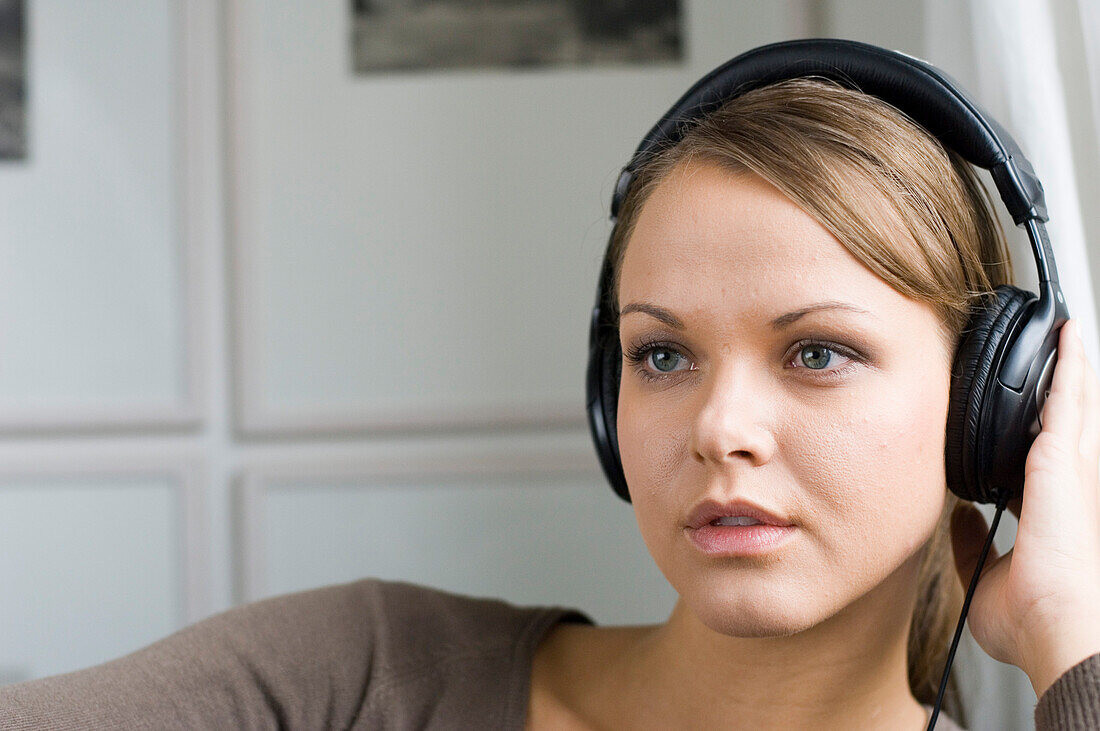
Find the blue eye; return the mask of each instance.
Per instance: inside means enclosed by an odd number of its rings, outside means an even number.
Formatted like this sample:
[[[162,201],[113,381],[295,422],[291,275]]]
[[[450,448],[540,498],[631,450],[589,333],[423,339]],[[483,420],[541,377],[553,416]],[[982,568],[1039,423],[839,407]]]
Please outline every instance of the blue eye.
[[[841,378],[860,363],[866,363],[866,359],[854,351],[836,344],[818,341],[806,340],[794,345],[795,351],[789,356],[788,366],[803,371],[803,375],[819,379],[837,379]]]
[[[832,350],[824,346],[818,344],[814,344],[803,347],[799,353],[799,357],[803,365],[810,369],[817,370],[823,369],[827,367],[831,361],[834,354]]]
[[[669,343],[647,342],[624,348],[623,355],[626,362],[631,365],[640,378],[646,381],[662,381],[684,371],[694,370],[695,367],[689,356],[684,354],[676,345]]]
[[[681,365],[687,362],[684,356],[671,349],[665,348],[656,348],[651,350],[647,358],[648,364],[655,370],[659,372],[666,373],[675,371],[679,369]]]

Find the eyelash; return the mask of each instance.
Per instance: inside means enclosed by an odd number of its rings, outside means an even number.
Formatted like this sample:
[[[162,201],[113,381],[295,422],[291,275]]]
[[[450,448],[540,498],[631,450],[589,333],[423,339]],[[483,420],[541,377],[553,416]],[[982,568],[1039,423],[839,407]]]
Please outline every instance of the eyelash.
[[[853,368],[866,361],[852,349],[829,341],[810,339],[803,339],[793,344],[787,351],[791,356],[785,358],[785,364],[790,364],[803,349],[812,346],[822,347],[850,361],[836,368],[818,370],[802,366],[794,368],[816,374],[810,377],[825,382],[839,380]],[[642,379],[648,382],[662,381],[678,375],[684,371],[673,371],[662,374],[652,372],[646,366],[649,355],[657,350],[671,350],[690,362],[690,358],[674,343],[663,341],[650,341],[633,345],[624,352],[625,359],[634,369]]]
[[[652,352],[659,350],[670,350],[689,360],[685,354],[676,346],[672,343],[659,341],[649,341],[632,346],[623,354],[628,364],[630,364],[642,379],[648,382],[652,382],[664,380],[681,372],[675,371],[664,374],[659,374],[652,372],[646,367],[646,362]]]
[[[790,363],[804,349],[811,346],[818,346],[827,349],[836,355],[846,358],[848,362],[835,368],[824,370],[817,370],[806,367],[798,367],[797,370],[804,370],[814,374],[812,377],[825,381],[833,381],[840,380],[852,369],[865,362],[864,358],[854,350],[845,346],[828,341],[810,339],[806,339],[795,343],[789,351],[794,354],[786,362]]]

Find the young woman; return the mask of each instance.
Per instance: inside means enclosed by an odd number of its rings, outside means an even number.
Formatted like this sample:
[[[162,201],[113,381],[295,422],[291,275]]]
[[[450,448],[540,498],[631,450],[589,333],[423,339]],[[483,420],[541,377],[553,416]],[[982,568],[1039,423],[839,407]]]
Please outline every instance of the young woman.
[[[926,725],[960,604],[960,579],[969,580],[986,532],[980,512],[949,493],[944,458],[953,356],[973,306],[1011,278],[1007,252],[983,190],[968,165],[893,107],[871,96],[816,79],[796,79],[762,87],[726,103],[640,167],[620,208],[609,255],[614,270],[609,298],[622,357],[616,424],[622,468],[643,539],[680,599],[668,621],[652,627],[595,627],[563,609],[522,609],[406,585],[368,581],[262,602],[205,621],[133,655],[97,668],[0,690],[0,728],[137,726],[207,728],[584,728],[921,729]],[[1100,722],[1100,389],[1071,321],[1063,330],[1042,429],[1029,452],[1015,548],[988,564],[968,616],[972,633],[990,655],[1023,668],[1040,697],[1037,728],[1091,728]],[[943,716],[937,728],[958,728]]]
[[[961,575],[967,581],[986,531],[979,512],[948,493],[944,468],[945,432],[953,357],[973,303],[1010,279],[1007,251],[985,196],[970,167],[902,114],[876,98],[817,79],[795,79],[751,91],[722,107],[636,170],[610,245],[611,300],[623,356],[616,425],[622,466],[643,538],[681,600],[664,626],[627,630],[567,626],[554,631],[536,656],[533,719],[595,727],[922,728],[934,697],[961,597],[949,540],[952,515]],[[1040,696],[1063,671],[1100,650],[1100,513],[1096,382],[1072,326],[1065,331],[1043,431],[1030,452],[1016,549],[987,571],[969,616],[973,634],[991,656],[1024,668]]]

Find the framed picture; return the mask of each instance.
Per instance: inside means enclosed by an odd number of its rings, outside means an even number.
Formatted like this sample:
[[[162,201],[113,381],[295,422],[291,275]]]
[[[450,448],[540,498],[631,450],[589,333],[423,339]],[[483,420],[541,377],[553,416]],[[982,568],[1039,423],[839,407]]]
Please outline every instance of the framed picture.
[[[565,65],[643,63],[681,61],[683,54],[683,28],[681,0],[351,0],[353,69],[359,74],[403,70],[500,67],[519,68]]]
[[[0,0],[0,161],[24,159],[27,153],[26,125],[26,84],[24,0]]]

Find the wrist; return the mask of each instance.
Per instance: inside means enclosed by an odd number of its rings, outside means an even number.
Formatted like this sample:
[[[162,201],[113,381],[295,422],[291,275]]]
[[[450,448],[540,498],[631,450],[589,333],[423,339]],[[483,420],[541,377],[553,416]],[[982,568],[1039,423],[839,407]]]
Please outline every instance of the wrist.
[[[1092,655],[1100,653],[1100,624],[1093,611],[1092,616],[1051,622],[1047,625],[1050,631],[1045,633],[1043,638],[1034,643],[1020,667],[1028,676],[1037,697],[1041,696],[1058,678],[1071,668]]]

